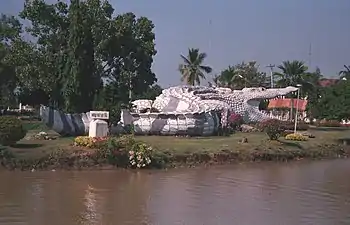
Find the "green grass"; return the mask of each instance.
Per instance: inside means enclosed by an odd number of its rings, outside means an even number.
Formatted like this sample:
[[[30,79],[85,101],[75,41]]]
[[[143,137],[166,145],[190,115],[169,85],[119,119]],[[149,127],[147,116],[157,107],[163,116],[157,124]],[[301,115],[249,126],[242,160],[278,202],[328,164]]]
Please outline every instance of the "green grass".
[[[158,136],[137,136],[136,139],[144,142],[154,147],[158,153],[173,157],[171,161],[184,161],[184,164],[194,162],[201,161],[203,156],[207,162],[209,156],[211,161],[232,161],[236,160],[247,161],[256,159],[256,155],[259,154],[258,159],[267,160],[282,159],[293,159],[306,157],[313,158],[328,157],[333,157],[339,153],[339,148],[334,148],[339,139],[350,138],[350,129],[344,130],[309,130],[315,137],[303,142],[292,141],[288,141],[281,138],[277,141],[269,141],[267,135],[259,132],[253,133],[243,133],[239,132],[234,134],[229,137],[190,137]],[[51,135],[59,137],[55,140],[21,140],[14,146],[8,148],[17,157],[21,159],[33,159],[42,157],[58,149],[63,149],[68,151],[87,150],[72,146],[74,137],[64,138],[52,131],[48,130],[46,126],[38,122],[32,122],[25,125],[28,130],[28,135],[32,135],[41,131],[44,131]],[[242,138],[247,138],[248,143],[241,143]]]
[[[194,152],[216,152],[224,150],[228,150],[241,151],[251,149],[264,147],[269,148],[279,148],[281,147],[289,149],[295,149],[295,148],[307,150],[311,148],[316,148],[320,145],[327,144],[336,144],[339,138],[343,138],[350,137],[350,130],[343,130],[339,131],[314,131],[310,132],[316,137],[303,142],[292,141],[288,141],[281,138],[277,141],[269,141],[266,134],[258,132],[256,133],[236,133],[229,137],[213,137],[191,138],[164,136],[163,137],[157,136],[139,136],[137,139],[145,142],[155,147],[161,151],[168,151],[179,154]],[[248,139],[248,143],[239,143],[244,137]]]
[[[72,150],[72,151],[77,149],[73,146],[72,146],[74,138],[70,137],[66,137],[62,138],[59,138],[55,140],[22,140],[18,142],[14,146],[8,147],[8,151],[9,150],[14,153],[16,157],[23,159],[26,159],[39,158],[43,156],[59,149]]]
[[[39,121],[23,121],[23,123],[22,124],[24,129],[28,131],[33,131],[38,132],[43,131],[45,132],[50,130],[43,122]]]

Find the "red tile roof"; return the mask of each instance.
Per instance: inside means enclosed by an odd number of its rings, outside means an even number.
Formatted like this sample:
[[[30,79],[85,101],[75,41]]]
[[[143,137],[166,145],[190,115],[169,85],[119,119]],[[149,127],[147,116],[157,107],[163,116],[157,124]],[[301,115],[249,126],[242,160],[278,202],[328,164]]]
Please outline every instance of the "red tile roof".
[[[292,106],[293,104],[293,109],[296,109],[298,106],[298,110],[301,111],[305,111],[306,109],[307,104],[307,100],[299,99],[294,99],[286,98],[284,99],[272,99],[270,100],[268,105],[268,109],[285,108],[289,108],[289,110]]]
[[[322,87],[326,87],[334,85],[340,80],[338,79],[328,79],[324,78],[326,79],[322,79],[317,83]]]

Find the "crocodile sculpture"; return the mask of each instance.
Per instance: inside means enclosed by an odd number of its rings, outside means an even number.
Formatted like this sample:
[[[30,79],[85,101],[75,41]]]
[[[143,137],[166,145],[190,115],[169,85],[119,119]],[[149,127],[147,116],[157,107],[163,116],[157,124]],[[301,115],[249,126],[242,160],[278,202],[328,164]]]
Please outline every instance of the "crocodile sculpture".
[[[227,118],[229,114],[233,113],[241,115],[245,122],[258,122],[272,117],[258,110],[261,99],[270,99],[285,95],[298,90],[294,87],[267,89],[261,87],[255,88],[245,88],[241,90],[232,90],[228,88],[221,88],[201,86],[176,86],[163,90],[161,95],[157,97],[154,101],[148,100],[137,100],[133,102],[134,108],[131,112],[123,109],[118,128],[128,125],[132,125],[136,134],[148,134],[171,135],[181,134],[194,135],[211,135],[218,131],[219,127],[227,125]],[[73,114],[65,114],[57,110],[42,106],[41,109],[41,117],[48,127],[61,134],[70,135],[80,135],[88,133],[90,118],[89,113]],[[111,129],[115,132],[119,132],[121,129]]]
[[[232,90],[228,88],[221,88],[201,86],[176,86],[163,90],[161,95],[156,98],[154,102],[147,100],[137,100],[133,102],[135,109],[127,116],[129,123],[122,120],[127,117],[122,115],[121,124],[132,124],[134,128],[135,133],[142,134],[152,134],[171,135],[178,134],[201,135],[211,135],[218,131],[219,127],[225,127],[227,124],[227,118],[232,113],[239,114],[245,122],[258,122],[273,117],[259,110],[260,101],[264,99],[270,99],[285,95],[298,90],[294,87],[270,89],[260,87],[256,88],[245,88],[241,90]],[[146,112],[152,110],[158,112]]]

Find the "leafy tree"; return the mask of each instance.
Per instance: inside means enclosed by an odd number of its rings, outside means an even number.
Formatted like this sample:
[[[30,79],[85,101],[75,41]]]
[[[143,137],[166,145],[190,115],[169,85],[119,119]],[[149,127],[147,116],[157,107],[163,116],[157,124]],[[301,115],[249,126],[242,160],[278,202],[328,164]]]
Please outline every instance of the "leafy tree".
[[[234,81],[236,77],[236,76],[240,75],[236,72],[238,72],[235,68],[234,66],[229,66],[229,67],[221,72],[220,75],[215,76],[214,81],[215,84],[221,87],[232,88],[234,88]]]
[[[321,119],[336,120],[341,121],[339,120],[350,118],[350,81],[343,81],[345,82],[340,82],[333,86],[328,87],[323,89],[318,102],[315,106],[316,111],[317,109],[317,113],[314,118]]]
[[[159,96],[162,92],[162,87],[157,84],[151,86],[149,86],[146,92],[145,92],[138,96],[136,96],[136,99],[144,99],[155,100],[155,98]]]
[[[100,76],[96,76],[95,69],[94,50],[92,28],[91,20],[88,18],[88,14],[87,6],[83,4],[78,0],[72,0],[69,9],[69,23],[70,21],[68,48],[69,49],[67,61],[65,67],[65,83],[64,90],[66,103],[65,110],[71,112],[84,112],[92,110],[92,102],[85,99],[94,99],[96,93],[101,85]]]
[[[9,62],[10,55],[11,51],[11,44],[18,39],[21,31],[22,27],[18,20],[12,16],[8,16],[1,14],[0,17],[0,105],[7,106],[13,106],[13,103],[15,103],[15,90],[17,86],[18,80],[16,76],[15,69]]]
[[[307,110],[308,116],[312,121],[314,117],[318,115],[318,111],[319,111],[318,107],[319,97],[320,96],[322,95],[323,87],[319,86],[319,82],[322,78],[323,76],[319,68],[318,69],[317,67],[315,72],[309,72],[305,73],[302,77],[304,83],[307,83],[311,85],[306,85],[306,89],[303,90],[305,91],[300,93],[302,97],[307,97],[308,102],[307,106]]]
[[[230,66],[226,69],[221,72],[221,74],[214,79],[215,83],[219,86],[226,87],[233,89],[241,89],[245,87],[255,87],[266,86],[267,78],[265,73],[259,71],[259,65],[254,61],[252,61],[247,63],[243,62],[234,66]]]
[[[133,13],[127,13],[117,16],[113,21],[111,31],[111,37],[105,41],[109,43],[103,53],[103,58],[106,63],[106,70],[104,73],[110,85],[118,86],[120,98],[121,97],[125,103],[130,100],[127,92],[131,87],[133,94],[138,95],[148,90],[148,87],[157,81],[155,75],[151,70],[151,66],[153,62],[153,56],[157,53],[155,49],[155,36],[153,32],[154,26],[151,21],[144,17],[137,18]],[[113,36],[114,33],[118,35]]]
[[[136,17],[133,13],[129,13],[113,16],[114,10],[107,0],[89,0],[83,1],[73,0],[69,3],[59,0],[54,4],[49,4],[42,0],[26,0],[23,11],[18,15],[23,19],[30,21],[30,25],[25,27],[25,31],[21,30],[21,25],[15,17],[6,17],[1,23],[9,24],[9,18],[13,19],[15,26],[7,26],[5,30],[1,25],[0,36],[8,38],[10,33],[16,33],[9,43],[6,39],[6,65],[14,71],[16,82],[16,87],[19,91],[21,101],[35,102],[32,96],[37,96],[44,104],[49,98],[49,104],[58,108],[76,112],[89,110],[94,107],[101,109],[117,111],[120,104],[125,104],[129,101],[128,90],[135,96],[141,96],[145,93],[149,92],[150,88],[157,80],[151,69],[153,57],[156,53],[154,41],[155,37],[153,32],[154,26],[152,22],[145,17]],[[33,36],[29,40],[25,40],[20,36]],[[4,49],[1,44],[0,53]],[[28,98],[23,96],[28,94]]]
[[[257,61],[251,61],[247,63],[243,62],[235,66],[240,76],[237,76],[236,78],[240,84],[242,86],[244,82],[244,87],[257,87],[266,86],[267,84],[267,80],[266,73],[258,71],[260,66],[255,62]]]
[[[192,85],[196,85],[194,84],[200,85],[201,79],[206,79],[205,74],[206,73],[207,74],[212,72],[212,68],[211,67],[206,65],[202,65],[204,61],[207,56],[206,53],[202,53],[197,49],[192,48],[188,50],[188,55],[186,58],[184,55],[180,55],[184,63],[179,65],[179,70],[182,75],[181,80],[181,81],[185,81],[187,84]]]

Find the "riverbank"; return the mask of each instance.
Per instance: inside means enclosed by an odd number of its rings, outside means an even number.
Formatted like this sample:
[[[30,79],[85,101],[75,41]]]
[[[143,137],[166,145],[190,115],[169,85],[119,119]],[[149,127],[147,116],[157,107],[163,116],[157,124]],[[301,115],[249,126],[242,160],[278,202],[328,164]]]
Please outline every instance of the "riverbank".
[[[258,132],[248,133],[238,132],[228,137],[199,137],[141,136],[127,136],[120,138],[115,138],[85,147],[74,145],[74,138],[61,138],[53,133],[47,132],[55,140],[21,140],[16,145],[0,149],[0,160],[2,167],[7,169],[30,170],[75,169],[127,168],[136,168],[140,167],[155,168],[192,167],[198,165],[208,165],[225,164],[241,162],[270,161],[286,161],[306,159],[343,158],[350,156],[350,149],[337,140],[350,137],[350,130],[338,130],[334,131],[312,130],[311,132],[315,138],[310,138],[306,141],[288,141],[281,138],[276,141],[269,141],[265,133]],[[139,152],[141,161],[136,161]],[[135,155],[133,163],[131,153]],[[28,135],[36,133],[32,130]]]

